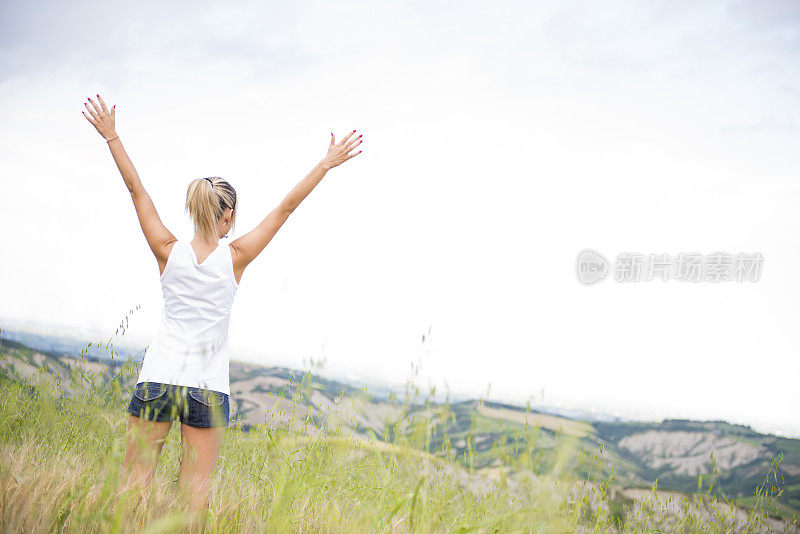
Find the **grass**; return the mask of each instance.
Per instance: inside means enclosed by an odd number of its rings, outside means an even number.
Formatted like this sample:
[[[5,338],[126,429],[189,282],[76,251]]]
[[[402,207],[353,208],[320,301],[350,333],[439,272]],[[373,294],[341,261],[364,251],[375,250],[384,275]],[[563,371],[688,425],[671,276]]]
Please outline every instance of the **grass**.
[[[27,378],[0,375],[0,529],[4,532],[183,532],[189,527],[211,532],[648,532],[656,531],[695,532],[767,531],[777,525],[767,514],[776,497],[766,484],[747,509],[720,506],[715,497],[668,498],[654,487],[639,499],[629,499],[613,489],[613,475],[598,481],[598,474],[604,472],[602,456],[580,451],[576,436],[583,428],[557,436],[544,458],[536,446],[540,427],[527,425],[514,436],[514,454],[509,454],[509,446],[483,447],[479,455],[495,455],[498,461],[487,467],[476,467],[479,444],[467,433],[463,456],[458,458],[446,430],[453,416],[448,404],[431,409],[426,417],[408,415],[405,409],[384,438],[356,436],[324,423],[260,425],[245,431],[235,424],[227,429],[212,482],[212,505],[201,515],[189,514],[176,485],[180,459],[179,430],[173,427],[167,438],[153,484],[145,490],[122,489],[120,471],[125,451],[126,407],[135,370],[128,361],[113,377],[76,370],[68,381],[52,379],[45,370]],[[310,393],[311,384],[297,383],[290,402],[299,402]],[[584,475],[578,476],[568,467],[580,462]],[[443,436],[433,448],[432,435]]]

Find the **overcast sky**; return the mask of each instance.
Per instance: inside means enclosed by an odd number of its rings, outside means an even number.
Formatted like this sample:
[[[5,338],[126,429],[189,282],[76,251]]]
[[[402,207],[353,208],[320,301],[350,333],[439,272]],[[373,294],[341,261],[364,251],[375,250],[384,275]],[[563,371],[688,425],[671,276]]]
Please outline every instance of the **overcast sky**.
[[[784,2],[273,2],[0,2],[0,182],[1,187],[0,314],[5,326],[43,324],[109,337],[132,307],[127,338],[145,345],[158,327],[163,304],[157,269],[107,145],[81,114],[86,97],[100,93],[117,111],[117,130],[164,223],[180,239],[192,239],[192,227],[183,205],[190,179],[221,175],[238,190],[240,205],[235,237],[254,227],[325,154],[331,130],[339,137],[355,128],[364,135],[363,153],[331,171],[243,275],[229,326],[233,357],[300,366],[309,358],[324,359],[329,373],[401,383],[420,365],[417,381],[460,393],[602,411],[633,417],[682,417],[724,419],[779,433],[800,435],[800,241],[796,238],[800,223],[800,3]],[[574,259],[586,247],[613,258],[619,253],[758,252],[765,257],[758,283],[605,282],[589,287],[577,282]]]

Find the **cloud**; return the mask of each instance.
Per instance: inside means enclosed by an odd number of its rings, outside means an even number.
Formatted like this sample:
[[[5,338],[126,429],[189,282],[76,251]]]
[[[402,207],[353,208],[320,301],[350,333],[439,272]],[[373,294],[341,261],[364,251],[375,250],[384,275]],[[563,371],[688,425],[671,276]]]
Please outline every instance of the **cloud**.
[[[768,116],[757,122],[746,124],[731,125],[720,128],[717,132],[722,134],[733,133],[742,133],[751,134],[764,133],[793,134],[797,133],[800,129],[796,121],[789,117],[784,117]]]
[[[316,61],[316,56],[299,45],[295,34],[299,13],[288,4],[267,5],[257,2],[230,4],[187,2],[154,2],[118,3],[95,1],[80,4],[51,0],[39,3],[16,1],[0,3],[0,81],[42,74],[65,67],[103,77],[104,73],[132,76],[137,65],[147,69],[178,68],[194,65],[201,71],[222,63],[241,71],[245,79],[262,80],[305,69]]]
[[[232,317],[232,343],[262,355],[314,353],[324,341],[336,366],[398,377],[419,345],[419,334],[433,322],[438,342],[432,358],[450,380],[522,391],[540,387],[592,404],[613,383],[620,399],[666,398],[671,410],[724,408],[744,419],[767,413],[790,420],[790,380],[800,371],[791,357],[799,311],[786,296],[800,292],[794,270],[800,262],[790,231],[798,226],[796,125],[798,114],[794,10],[778,3],[765,4],[769,13],[751,14],[746,4],[709,2],[610,4],[431,2],[190,3],[0,2],[0,176],[17,176],[14,194],[37,203],[13,203],[0,213],[6,227],[26,227],[5,237],[5,250],[27,261],[3,262],[1,271],[0,302],[20,317],[67,318],[74,327],[115,324],[120,311],[143,303],[136,327],[149,337],[157,326],[162,302],[154,263],[108,150],[77,110],[88,86],[116,100],[125,143],[167,226],[179,236],[192,235],[182,207],[188,178],[214,174],[232,176],[242,199],[241,229],[251,227],[300,179],[327,144],[328,127],[365,129],[367,150],[348,170],[338,170],[317,189],[247,273]],[[575,280],[572,260],[586,246],[605,251],[760,250],[769,261],[769,275],[753,287],[605,286],[589,291]],[[727,375],[713,384],[715,406],[707,406],[704,390],[674,397],[674,386],[685,381],[687,369],[702,376]],[[643,365],[658,365],[659,381],[642,380]],[[754,353],[762,366],[738,372]],[[736,393],[746,388],[758,402]]]

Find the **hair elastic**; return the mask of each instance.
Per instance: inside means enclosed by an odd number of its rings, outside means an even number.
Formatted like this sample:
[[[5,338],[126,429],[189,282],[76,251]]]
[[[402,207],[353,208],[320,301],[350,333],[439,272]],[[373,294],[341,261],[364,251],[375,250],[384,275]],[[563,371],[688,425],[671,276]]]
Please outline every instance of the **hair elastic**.
[[[213,187],[213,181],[211,180],[212,179],[207,177],[205,178],[204,179],[209,181],[212,185]]]

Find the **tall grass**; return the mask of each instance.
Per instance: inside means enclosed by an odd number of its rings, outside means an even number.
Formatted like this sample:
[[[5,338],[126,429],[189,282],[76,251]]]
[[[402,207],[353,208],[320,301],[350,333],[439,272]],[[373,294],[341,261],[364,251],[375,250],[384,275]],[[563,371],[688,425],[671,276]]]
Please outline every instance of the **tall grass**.
[[[29,377],[0,376],[0,526],[3,532],[181,532],[188,528],[213,532],[628,532],[652,531],[695,532],[767,531],[777,524],[767,517],[768,497],[745,512],[718,507],[704,499],[679,502],[663,499],[656,491],[626,506],[614,498],[613,475],[602,478],[605,467],[602,454],[585,454],[574,437],[559,435],[545,458],[536,442],[543,439],[537,427],[525,429],[479,452],[476,443],[479,421],[466,437],[464,450],[454,448],[448,432],[454,418],[450,403],[421,402],[428,410],[413,409],[421,390],[410,383],[398,417],[379,435],[360,436],[333,422],[348,415],[337,412],[347,399],[340,397],[324,420],[259,426],[245,430],[237,423],[227,429],[212,482],[212,496],[209,508],[200,514],[189,513],[177,484],[180,455],[179,433],[175,428],[168,434],[153,483],[145,489],[122,485],[121,468],[125,450],[127,406],[137,369],[127,360],[111,374],[77,368],[66,377],[45,368]],[[296,403],[306,403],[313,387],[309,372],[287,390],[287,398]],[[569,465],[582,464],[580,477]]]

